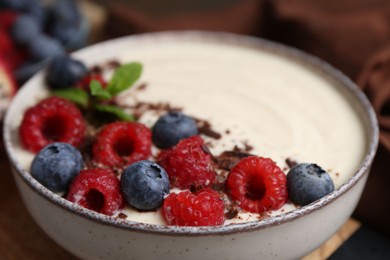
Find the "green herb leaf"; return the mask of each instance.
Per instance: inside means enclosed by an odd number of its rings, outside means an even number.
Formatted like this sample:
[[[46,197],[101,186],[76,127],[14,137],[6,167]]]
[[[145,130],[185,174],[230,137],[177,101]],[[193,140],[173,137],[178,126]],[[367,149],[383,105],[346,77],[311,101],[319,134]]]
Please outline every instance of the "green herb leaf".
[[[142,64],[141,64],[137,62],[133,62],[131,63],[122,65],[115,70],[113,75],[108,85],[107,90],[112,94],[110,95],[114,96],[127,89],[131,87],[139,78],[142,72]]]
[[[52,93],[53,95],[64,98],[76,104],[80,105],[84,107],[87,107],[89,99],[88,93],[85,91],[79,88],[68,88],[70,89],[54,90]]]
[[[97,110],[101,112],[104,112],[113,114],[123,121],[133,121],[135,120],[133,116],[129,114],[128,114],[119,107],[118,106],[106,105],[97,104],[93,107]]]
[[[112,98],[112,96],[110,92],[106,89],[104,89],[100,82],[96,80],[92,80],[90,84],[91,95],[99,98],[103,100],[108,100]]]

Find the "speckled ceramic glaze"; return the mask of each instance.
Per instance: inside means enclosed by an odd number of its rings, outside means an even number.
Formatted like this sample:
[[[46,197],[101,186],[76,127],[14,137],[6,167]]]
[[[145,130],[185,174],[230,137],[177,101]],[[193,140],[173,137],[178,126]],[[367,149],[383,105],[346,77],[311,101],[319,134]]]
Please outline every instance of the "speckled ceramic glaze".
[[[81,208],[50,192],[33,179],[17,160],[13,144],[17,135],[11,127],[13,121],[31,102],[25,101],[44,88],[42,72],[30,79],[13,101],[6,116],[4,126],[4,136],[6,149],[13,167],[13,174],[26,206],[33,217],[43,230],[60,245],[77,256],[84,259],[242,259],[297,259],[309,253],[330,237],[351,215],[362,193],[377,146],[378,138],[377,122],[371,106],[365,97],[350,80],[328,65],[315,58],[293,49],[263,40],[222,33],[188,32],[167,32],[127,37],[95,45],[75,53],[76,56],[93,64],[112,58],[118,51],[132,46],[148,44],[152,46],[165,39],[179,39],[184,37],[198,41],[208,41],[232,44],[246,48],[257,48],[286,57],[302,64],[312,71],[333,82],[348,102],[351,102],[361,118],[365,128],[367,143],[365,155],[352,178],[338,188],[332,193],[312,204],[277,216],[246,223],[214,227],[173,227],[160,225],[144,224],[109,217]]]

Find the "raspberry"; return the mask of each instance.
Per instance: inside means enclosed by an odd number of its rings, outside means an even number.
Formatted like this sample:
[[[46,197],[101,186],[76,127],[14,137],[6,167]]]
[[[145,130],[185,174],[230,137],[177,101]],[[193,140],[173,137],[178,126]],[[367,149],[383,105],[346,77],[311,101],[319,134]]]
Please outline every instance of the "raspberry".
[[[93,158],[95,162],[111,167],[121,167],[125,165],[131,164],[137,161],[148,159],[151,154],[151,147],[152,143],[151,138],[151,132],[147,127],[140,123],[124,122],[116,122],[107,125],[101,130],[93,147]]]
[[[54,142],[63,142],[68,143],[76,147],[80,145],[84,138],[86,126],[81,113],[75,105],[65,99],[57,97],[50,97],[41,101],[34,106],[28,109],[25,113],[19,130],[21,141],[25,148],[33,152],[37,152],[47,145]]]
[[[19,15],[18,12],[11,10],[1,10],[0,13],[0,28],[5,29],[3,30],[9,31],[10,27],[12,26]]]
[[[212,156],[205,145],[203,139],[197,135],[181,140],[175,147],[162,151],[158,156],[157,161],[167,172],[169,176],[171,185],[183,189],[204,187],[208,187],[215,181],[216,175],[212,163]]]
[[[172,192],[165,200],[162,209],[162,214],[168,225],[189,226],[209,226],[222,225],[224,221],[224,204],[219,195],[216,191],[209,189],[204,189],[195,194],[188,191],[183,191],[177,194]]]
[[[120,182],[113,171],[109,169],[96,168],[92,169],[82,170],[73,180],[69,188],[69,191],[67,195],[68,200],[88,209],[107,215],[113,215],[120,209],[124,207],[124,199],[120,187]]]
[[[287,199],[286,175],[284,173],[271,159],[267,158],[253,156],[249,156],[241,160],[234,166],[229,175],[226,182],[228,190],[233,200],[237,201],[241,208],[250,212],[257,213],[261,213],[270,210],[275,210],[283,206]]]

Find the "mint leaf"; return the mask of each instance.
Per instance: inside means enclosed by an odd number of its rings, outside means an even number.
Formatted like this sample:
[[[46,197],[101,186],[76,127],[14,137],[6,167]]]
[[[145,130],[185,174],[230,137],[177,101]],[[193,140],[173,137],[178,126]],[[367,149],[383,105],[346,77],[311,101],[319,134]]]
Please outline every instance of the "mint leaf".
[[[99,98],[104,100],[108,100],[108,99],[112,98],[112,96],[110,92],[103,88],[103,87],[100,82],[96,80],[92,80],[90,84],[91,95]]]
[[[112,97],[127,89],[131,87],[139,78],[142,72],[142,64],[141,64],[137,62],[133,62],[131,63],[125,64],[119,67],[115,70],[113,75],[108,85],[107,90],[107,91],[111,93]]]
[[[67,89],[59,90],[54,90],[52,93],[53,95],[64,98],[76,104],[80,105],[84,107],[87,107],[89,99],[88,93],[85,91],[79,88],[71,88]]]
[[[135,120],[133,116],[129,114],[128,114],[119,107],[110,105],[103,105],[97,104],[93,107],[97,110],[101,112],[104,112],[113,114],[123,121],[133,121]]]

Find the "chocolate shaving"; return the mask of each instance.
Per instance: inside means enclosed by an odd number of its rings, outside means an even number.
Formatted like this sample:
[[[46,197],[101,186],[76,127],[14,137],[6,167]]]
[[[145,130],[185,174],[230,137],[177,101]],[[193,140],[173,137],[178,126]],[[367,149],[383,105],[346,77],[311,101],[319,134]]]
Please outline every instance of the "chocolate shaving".
[[[127,219],[128,216],[127,215],[123,213],[119,213],[117,217],[117,218],[122,219]]]
[[[223,136],[221,134],[212,129],[212,127],[211,123],[206,120],[203,120],[196,118],[193,119],[197,122],[198,127],[198,131],[200,135],[201,134],[205,135],[214,139],[219,139]]]
[[[214,161],[220,169],[230,171],[236,164],[239,161],[243,158],[253,155],[251,154],[246,152],[236,146],[235,146],[233,150],[229,151],[225,151],[218,156],[214,156]]]
[[[297,165],[298,165],[297,161],[294,160],[290,158],[287,158],[285,161],[288,166],[290,169],[296,166]]]
[[[225,212],[225,217],[228,219],[232,219],[237,217],[239,212],[237,208],[230,208],[226,214]]]

